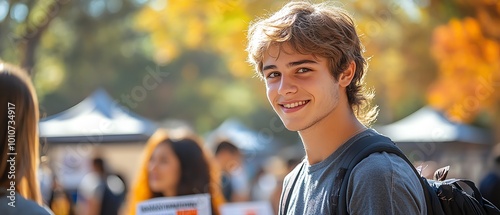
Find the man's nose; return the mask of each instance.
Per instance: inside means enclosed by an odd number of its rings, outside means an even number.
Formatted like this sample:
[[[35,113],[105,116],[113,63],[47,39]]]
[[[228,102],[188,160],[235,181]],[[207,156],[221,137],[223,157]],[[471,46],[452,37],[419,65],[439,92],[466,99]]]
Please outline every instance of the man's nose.
[[[296,83],[292,80],[293,79],[288,77],[282,76],[280,81],[280,85],[278,91],[279,94],[282,95],[292,94],[297,92],[297,88]]]

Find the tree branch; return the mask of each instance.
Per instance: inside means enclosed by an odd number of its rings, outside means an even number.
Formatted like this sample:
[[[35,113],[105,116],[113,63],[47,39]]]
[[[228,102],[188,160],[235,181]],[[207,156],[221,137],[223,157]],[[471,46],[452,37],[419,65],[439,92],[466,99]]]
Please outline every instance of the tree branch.
[[[35,51],[43,34],[46,30],[53,19],[58,15],[61,8],[66,2],[65,0],[54,0],[46,8],[45,13],[43,17],[34,17],[33,9],[30,13],[30,15],[22,27],[23,30],[21,35],[17,38],[21,40],[19,42],[19,46],[21,61],[20,66],[26,70],[30,75],[34,75],[32,69],[35,64]]]

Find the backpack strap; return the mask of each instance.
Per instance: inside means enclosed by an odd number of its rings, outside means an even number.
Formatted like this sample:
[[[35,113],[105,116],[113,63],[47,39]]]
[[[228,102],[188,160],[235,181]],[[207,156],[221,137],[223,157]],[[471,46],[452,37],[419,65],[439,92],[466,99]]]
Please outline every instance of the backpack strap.
[[[395,154],[403,159],[413,170],[419,179],[425,196],[425,200],[427,207],[427,214],[431,215],[432,214],[431,202],[428,186],[426,182],[424,182],[420,174],[413,165],[407,158],[401,150],[397,147],[393,141],[386,137],[381,135],[375,135],[371,136],[365,136],[353,143],[346,152],[347,159],[343,159],[339,172],[345,172],[343,179],[341,181],[340,189],[337,188],[338,191],[332,191],[332,203],[336,198],[338,201],[337,208],[332,208],[332,213],[340,215],[348,215],[346,197],[349,178],[354,167],[362,160],[371,154],[379,152],[385,152]]]
[[[292,190],[293,190],[298,179],[300,173],[305,165],[305,163],[304,162],[300,163],[299,171],[292,171],[292,173],[293,181],[291,185],[288,184],[285,188],[284,192],[283,193],[283,198],[281,201],[280,215],[286,215],[287,210],[289,206],[290,199],[292,194]]]

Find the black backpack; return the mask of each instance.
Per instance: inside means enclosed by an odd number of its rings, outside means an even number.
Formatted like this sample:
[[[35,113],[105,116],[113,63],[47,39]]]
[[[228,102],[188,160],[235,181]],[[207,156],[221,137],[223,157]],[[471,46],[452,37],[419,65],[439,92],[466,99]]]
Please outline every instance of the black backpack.
[[[491,203],[482,197],[481,194],[473,182],[465,179],[453,179],[445,180],[448,169],[444,167],[435,173],[436,180],[432,180],[421,177],[419,173],[399,148],[388,138],[381,135],[367,136],[355,142],[346,152],[351,159],[345,159],[341,166],[334,182],[333,190],[330,197],[333,204],[331,208],[332,214],[347,214],[346,192],[348,179],[352,170],[359,162],[373,153],[380,152],[385,152],[395,154],[405,160],[418,176],[424,191],[426,205],[427,205],[427,215],[458,215],[462,214],[473,215],[500,215],[500,210]],[[295,179],[291,185],[285,188],[282,203],[282,212],[286,210],[288,206],[291,192],[296,182],[298,174],[293,177]],[[300,172],[301,166],[298,172]]]

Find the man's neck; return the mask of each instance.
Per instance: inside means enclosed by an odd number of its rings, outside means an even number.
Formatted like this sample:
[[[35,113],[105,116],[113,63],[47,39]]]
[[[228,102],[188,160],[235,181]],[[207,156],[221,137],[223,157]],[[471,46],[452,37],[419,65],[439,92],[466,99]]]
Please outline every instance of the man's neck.
[[[357,134],[367,129],[363,124],[359,122],[352,112],[351,110],[343,114],[332,114],[306,130],[300,131],[298,132],[303,142],[309,164],[313,164],[321,162],[338,149],[343,144],[348,140]]]

